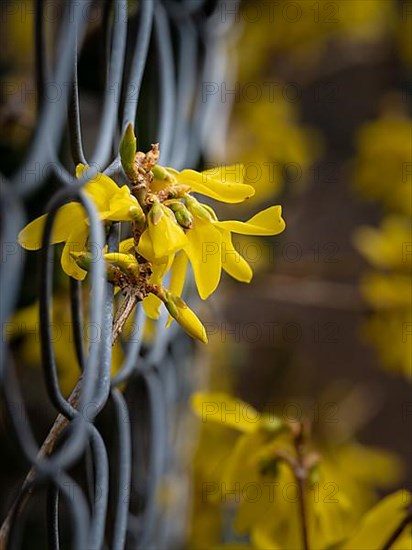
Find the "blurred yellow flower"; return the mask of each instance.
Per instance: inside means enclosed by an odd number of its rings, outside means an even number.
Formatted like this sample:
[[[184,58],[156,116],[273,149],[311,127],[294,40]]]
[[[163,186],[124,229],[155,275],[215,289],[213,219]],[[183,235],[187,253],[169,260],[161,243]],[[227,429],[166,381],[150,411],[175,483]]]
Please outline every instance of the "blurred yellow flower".
[[[363,334],[377,349],[383,365],[396,372],[403,372],[408,378],[412,379],[412,358],[410,340],[412,336],[412,278],[411,274],[412,256],[412,226],[409,217],[397,214],[385,217],[380,228],[362,227],[357,230],[354,236],[354,243],[357,248],[376,270],[366,273],[361,280],[361,289],[364,297],[373,310],[369,318],[364,325]]]
[[[254,548],[302,548],[301,513],[298,485],[295,472],[290,465],[295,459],[294,427],[275,415],[256,411],[252,406],[225,393],[197,393],[192,398],[192,406],[206,428],[211,423],[233,429],[240,433],[234,441],[225,442],[223,437],[216,442],[212,438],[202,443],[203,469],[202,502],[216,522],[223,520],[226,508],[235,509],[235,532],[249,535]],[[349,441],[337,446],[322,447],[320,455],[308,441],[305,457],[308,471],[304,494],[309,544],[310,548],[322,550],[340,542],[352,533],[359,519],[376,499],[376,488],[389,485],[399,480],[400,468],[399,463],[392,454]],[[207,466],[207,461],[212,461],[214,470]],[[198,515],[202,509],[198,502]],[[216,451],[217,461],[212,457]],[[216,512],[220,506],[220,517]]]
[[[318,156],[321,149],[321,142],[318,136],[314,131],[299,124],[297,105],[287,101],[280,90],[273,99],[262,99],[258,102],[239,101],[235,106],[231,127],[229,131],[232,138],[228,144],[228,154],[230,158],[240,158],[244,165],[244,172],[245,182],[255,187],[255,194],[250,202],[254,205],[271,199],[282,191],[285,186],[288,191],[302,188],[308,176],[310,167]],[[264,90],[264,80],[256,84]],[[279,83],[278,89],[282,90],[283,84]]]
[[[339,549],[344,550],[369,550],[373,548],[383,548],[393,534],[401,524],[406,517],[411,506],[411,494],[406,490],[401,490],[388,496],[381,501],[373,508],[365,514],[357,528],[355,534],[348,539]],[[409,523],[390,546],[391,550],[406,550],[412,548],[412,531],[410,521]]]
[[[410,272],[412,261],[412,227],[411,220],[405,216],[395,215],[391,215],[384,218],[379,228],[365,227],[358,228],[354,236],[354,243],[357,248],[369,262],[373,266],[383,269],[395,269],[406,273]]]
[[[377,120],[364,125],[359,132],[357,142],[357,157],[355,163],[355,184],[360,193],[367,198],[380,201],[391,211],[412,215],[412,172],[410,168],[411,164],[412,136],[412,120],[398,114],[387,113],[386,115]]]
[[[67,295],[56,294],[53,299],[51,326],[52,341],[60,387],[64,395],[68,396],[80,377],[81,372],[78,364],[75,359],[76,353],[74,342],[73,327],[70,311],[70,304]],[[39,305],[37,303],[18,310],[10,319],[6,325],[7,334],[10,340],[18,340],[17,355],[24,366],[40,368],[42,364],[40,341]],[[112,356],[112,376],[118,372],[123,362],[123,354],[120,344],[118,343],[113,347]],[[85,320],[82,330],[83,341],[86,345],[88,338],[96,338],[96,327],[89,325]]]

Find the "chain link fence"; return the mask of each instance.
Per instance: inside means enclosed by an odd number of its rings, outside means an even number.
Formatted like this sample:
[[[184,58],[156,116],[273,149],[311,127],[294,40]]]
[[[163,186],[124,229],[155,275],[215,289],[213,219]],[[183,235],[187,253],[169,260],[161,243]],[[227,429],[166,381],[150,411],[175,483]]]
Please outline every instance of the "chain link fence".
[[[70,200],[79,201],[86,210],[90,226],[90,239],[101,249],[106,244],[116,251],[121,228],[114,226],[106,239],[94,205],[82,190],[87,176],[76,179],[61,158],[71,157],[72,164],[89,164],[88,179],[99,171],[114,177],[120,185],[125,182],[117,152],[120,136],[130,121],[139,123],[138,106],[142,98],[141,90],[150,76],[151,84],[144,93],[155,104],[144,140],[160,143],[161,163],[178,169],[199,166],[209,139],[224,143],[218,129],[224,128],[230,104],[222,105],[218,94],[203,98],[204,83],[223,81],[228,65],[225,37],[235,17],[237,2],[213,2],[209,0],[140,0],[136,14],[131,16],[128,0],[109,0],[99,3],[83,0],[57,4],[63,15],[52,25],[56,40],[52,53],[46,34],[46,11],[51,2],[35,1],[35,75],[38,106],[36,129],[27,156],[12,177],[1,177],[2,251],[1,280],[1,318],[3,328],[15,310],[22,287],[25,257],[17,244],[17,233],[27,221],[24,205],[40,192],[49,178],[59,187],[42,210],[48,213],[39,265],[40,338],[44,379],[48,396],[63,429],[56,449],[49,453],[47,439],[40,447],[36,434],[36,417],[27,418],[24,395],[7,338],[1,338],[1,387],[8,414],[6,425],[11,426],[28,466],[28,475],[20,488],[2,497],[3,525],[1,530],[0,547],[23,548],[25,525],[42,491],[47,488],[47,527],[39,547],[61,548],[70,540],[72,548],[174,548],[182,544],[188,500],[187,449],[188,430],[185,407],[193,385],[193,344],[176,326],[165,330],[165,318],[160,318],[152,345],[141,345],[144,316],[141,306],[136,309],[134,338],[124,344],[124,359],[120,371],[111,379],[113,289],[104,279],[104,262],[100,258],[93,264],[89,279],[90,297],[85,308],[81,283],[70,279],[71,318],[77,361],[82,373],[76,400],[66,398],[60,389],[51,331],[51,308],[53,301],[53,251],[49,244],[57,209]],[[86,155],[83,140],[82,102],[79,91],[77,68],[90,27],[90,14],[93,9],[102,13],[99,20],[105,35],[105,82],[93,151]],[[98,338],[84,345],[82,331],[85,319],[101,328]],[[110,417],[112,442],[110,447],[96,420],[106,414]],[[165,479],[173,489],[174,500],[162,495]],[[72,469],[80,462],[85,464],[85,476],[75,476]],[[51,86],[59,90],[59,101],[50,101],[47,94]],[[5,13],[19,2],[3,2]]]

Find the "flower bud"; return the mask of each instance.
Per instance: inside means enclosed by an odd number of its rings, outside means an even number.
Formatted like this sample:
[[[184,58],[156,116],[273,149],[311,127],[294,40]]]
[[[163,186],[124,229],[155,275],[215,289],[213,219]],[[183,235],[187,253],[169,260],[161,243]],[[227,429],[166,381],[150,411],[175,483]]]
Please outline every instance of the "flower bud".
[[[173,185],[168,188],[168,197],[171,199],[175,199],[184,197],[190,190],[191,188],[190,186],[183,184],[179,184],[177,185]]]
[[[154,200],[154,201],[148,215],[148,217],[150,221],[153,225],[157,225],[160,221],[162,218],[164,214],[164,212],[161,205],[158,200]]]
[[[174,212],[176,220],[179,224],[181,226],[187,229],[191,228],[193,224],[193,217],[186,207],[182,202],[174,202],[167,206]]]
[[[199,340],[204,343],[208,342],[206,331],[202,323],[194,313],[180,297],[174,295],[166,290],[165,293],[165,304],[167,309],[170,314],[190,336]]]
[[[133,167],[135,160],[137,145],[132,123],[129,123],[123,136],[120,145],[119,149],[121,160],[122,165],[127,175],[131,167]]]
[[[272,414],[264,413],[262,416],[261,423],[260,425],[262,429],[274,435],[275,435],[282,431],[285,427],[285,422],[279,417]]]
[[[155,179],[157,180],[164,181],[172,183],[176,181],[174,176],[165,168],[161,166],[157,165],[154,165],[151,170]]]
[[[209,222],[214,219],[208,209],[204,205],[200,203],[193,197],[187,194],[185,197],[187,207],[189,211],[192,215],[202,219]]]
[[[80,268],[86,271],[90,271],[91,263],[93,263],[94,259],[91,253],[87,252],[72,252],[71,250],[70,254]]]

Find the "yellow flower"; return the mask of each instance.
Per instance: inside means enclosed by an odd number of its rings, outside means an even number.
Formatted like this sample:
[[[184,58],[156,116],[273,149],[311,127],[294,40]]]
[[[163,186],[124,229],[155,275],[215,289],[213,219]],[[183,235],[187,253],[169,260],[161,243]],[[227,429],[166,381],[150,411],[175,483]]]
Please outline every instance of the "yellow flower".
[[[53,347],[60,386],[64,395],[68,396],[74,387],[81,374],[76,358],[76,352],[74,344],[73,325],[70,312],[70,304],[67,294],[58,293],[53,298],[51,329]],[[5,325],[5,330],[11,341],[19,339],[18,346],[16,346],[16,352],[23,365],[29,367],[41,368],[42,364],[40,341],[40,332],[39,305],[35,303],[16,312]],[[124,358],[120,343],[116,343],[112,351],[112,364],[111,373],[113,377],[120,369]],[[83,340],[86,347],[88,338],[96,338],[95,328],[85,319],[82,329]]]
[[[172,168],[156,167],[160,170],[155,172],[155,177],[154,181],[151,185],[151,190],[157,192],[171,185],[185,185],[190,187],[190,191],[201,194],[222,202],[235,204],[242,202],[251,197],[255,194],[255,190],[252,186],[243,183],[243,176],[244,168],[242,164],[237,164],[232,166],[218,166],[200,173],[194,170],[186,169],[180,172]]]
[[[219,458],[219,469],[203,478],[203,496],[206,506],[234,501],[233,490],[236,498],[235,530],[250,536],[254,548],[302,548],[301,519],[296,477],[289,463],[281,457],[296,457],[293,433],[280,418],[268,413],[260,413],[248,404],[223,393],[198,393],[192,397],[192,406],[205,425],[212,423],[234,429],[240,433],[236,441],[226,448],[226,455]],[[313,451],[309,440],[306,445],[305,460],[310,460],[305,485],[306,515],[310,548],[322,550],[340,542],[352,533],[355,526],[375,495],[375,488],[382,485],[382,479],[389,484],[398,481],[399,464],[391,454],[349,442],[331,449],[326,448],[320,455]],[[203,452],[213,464],[214,447],[203,444]]]
[[[143,257],[152,262],[159,262],[163,263],[165,259],[184,247],[187,243],[187,239],[182,227],[179,226],[172,211],[156,200],[153,204],[147,217],[148,226],[141,236],[138,247],[138,251]]]
[[[219,221],[211,209],[205,210],[204,206],[200,206],[192,197],[188,203],[188,207],[194,218],[193,227],[187,233],[188,245],[183,249],[190,261],[193,269],[196,284],[201,298],[206,299],[215,291],[220,281],[222,269],[234,278],[242,282],[250,282],[253,275],[251,268],[244,258],[239,254],[233,246],[231,232],[246,235],[275,235],[281,233],[285,227],[285,223],[281,216],[281,206],[269,207],[254,216],[246,222],[233,220]]]
[[[131,271],[136,272],[138,268],[138,262],[136,258],[133,254],[128,253],[116,252],[111,253],[105,253],[104,256],[106,262],[110,263],[118,267],[125,272]]]
[[[170,292],[167,291],[165,304],[170,314],[189,335],[204,343],[208,342],[206,331],[202,323],[194,313],[180,297],[175,296]]]
[[[392,215],[385,217],[380,228],[366,227],[360,227],[356,232],[354,238],[354,244],[363,255],[373,266],[384,269],[389,268],[410,272],[412,256],[412,246],[411,223],[410,219],[406,216]]]
[[[388,496],[381,501],[363,517],[357,529],[356,533],[345,542],[343,545],[338,547],[342,550],[369,550],[373,548],[382,548],[388,541],[391,536],[405,518],[407,514],[407,510],[411,505],[411,494],[405,490],[401,490]],[[411,526],[406,526],[394,543],[390,546],[391,550],[405,550],[412,548],[412,535]]]
[[[411,308],[412,290],[411,267],[412,253],[411,222],[409,217],[397,214],[385,217],[380,228],[364,227],[359,228],[355,234],[354,241],[357,248],[374,267],[386,271],[372,271],[363,276],[361,282],[361,289],[365,299],[375,310],[364,323],[363,333],[366,337],[377,349],[383,365],[394,371],[403,372],[407,377],[412,378],[412,359],[410,351],[410,331],[412,316]]]
[[[392,210],[410,215],[412,211],[412,197],[411,174],[408,169],[412,144],[412,120],[406,117],[398,116],[390,112],[381,118],[366,124],[361,129],[358,136],[358,152],[355,165],[355,184],[360,193],[368,198],[381,201],[384,205]]]
[[[71,254],[81,252],[85,250],[89,232],[88,218],[84,208],[79,203],[70,202],[59,209],[55,218],[51,238],[51,244],[65,242],[61,258],[61,264],[64,272],[76,279],[83,280],[88,272],[80,268]],[[141,208],[135,197],[132,196],[127,186],[120,187],[110,178],[102,174],[98,174],[84,185],[84,192],[91,198],[97,209],[101,220],[106,221],[129,221],[142,217]],[[46,213],[34,220],[20,231],[18,239],[22,247],[28,250],[37,250],[41,248],[43,232],[47,217]],[[78,177],[88,168],[80,164],[75,171]]]
[[[243,184],[243,165],[237,165],[230,167],[219,167],[200,173],[193,170],[184,170],[180,172],[173,169],[157,166],[153,167],[154,179],[150,185],[150,192],[157,194],[166,193],[172,197],[180,197],[179,202],[174,198],[168,203],[162,205],[156,195],[147,218],[147,226],[139,241],[138,252],[152,264],[152,272],[151,283],[159,285],[171,266],[171,292],[178,297],[182,293],[189,259],[192,266],[198,291],[202,299],[206,299],[218,287],[222,269],[239,281],[250,282],[253,275],[251,267],[236,250],[233,244],[231,232],[250,235],[274,235],[280,233],[285,228],[280,206],[271,207],[256,215],[247,222],[230,221],[219,221],[214,212],[209,206],[200,203],[188,193],[188,189],[224,202],[238,203],[254,195],[254,187]],[[158,319],[161,302],[156,296],[151,295],[144,299],[144,307],[147,315],[153,319]],[[127,240],[121,245],[121,251],[133,246],[132,240]],[[183,209],[186,213],[185,218],[179,218]]]
[[[244,433],[250,434],[262,429],[273,435],[283,427],[283,424],[279,418],[275,416],[267,414],[261,414],[256,411],[253,406],[224,392],[197,392],[192,395],[191,402],[192,407],[195,413],[205,422],[209,421],[216,422]]]
[[[163,231],[150,221],[151,217],[149,213],[149,228],[142,237],[139,252],[145,257],[160,265],[167,266],[167,259],[180,250],[184,251],[178,255],[179,261],[172,265],[172,280],[176,288],[176,294],[180,296],[186,275],[188,258],[192,266],[196,284],[200,297],[205,300],[215,291],[220,281],[222,269],[235,279],[242,282],[250,282],[253,275],[252,269],[246,261],[236,250],[232,241],[232,232],[247,235],[275,235],[283,231],[285,227],[285,223],[281,216],[281,206],[270,207],[257,214],[246,222],[233,220],[219,221],[211,208],[200,204],[192,197],[186,195],[186,204],[193,217],[193,226],[184,233],[180,227],[166,215],[161,216],[167,226]],[[164,234],[170,234],[170,226],[176,235],[174,239],[165,239]],[[188,256],[186,260],[182,254]],[[167,272],[165,268],[163,275]]]

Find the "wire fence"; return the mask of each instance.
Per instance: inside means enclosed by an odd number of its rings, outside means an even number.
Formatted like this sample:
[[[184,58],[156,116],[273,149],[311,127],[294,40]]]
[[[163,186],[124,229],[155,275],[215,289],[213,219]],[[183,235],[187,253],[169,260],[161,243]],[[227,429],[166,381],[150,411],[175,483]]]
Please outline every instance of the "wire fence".
[[[187,436],[184,406],[191,391],[193,344],[175,327],[164,329],[165,319],[159,321],[152,346],[142,347],[143,311],[138,307],[135,314],[136,337],[125,344],[123,365],[114,378],[110,378],[113,311],[113,289],[104,280],[104,261],[98,258],[91,268],[89,308],[84,308],[81,283],[70,279],[71,316],[77,360],[82,372],[77,402],[65,397],[60,388],[52,340],[50,311],[53,300],[53,248],[49,245],[57,209],[69,200],[79,201],[86,210],[90,226],[90,240],[101,249],[107,243],[110,250],[117,250],[120,231],[115,225],[106,239],[94,205],[82,189],[87,177],[75,178],[60,159],[65,134],[69,134],[68,147],[73,163],[89,164],[88,179],[100,170],[124,184],[118,153],[119,138],[129,122],[135,122],[148,64],[155,64],[156,129],[146,139],[160,143],[161,163],[177,168],[198,166],[210,135],[217,140],[230,104],[223,108],[217,95],[205,101],[201,94],[205,83],[223,81],[228,62],[223,40],[235,17],[237,3],[202,0],[140,0],[136,20],[136,31],[130,20],[128,0],[110,0],[98,4],[106,36],[106,78],[95,147],[89,156],[83,151],[82,112],[78,83],[77,67],[88,30],[91,1],[58,3],[65,8],[55,32],[58,39],[52,56],[46,39],[45,10],[49,2],[35,1],[35,65],[38,106],[36,130],[27,157],[11,178],[1,177],[2,252],[1,287],[1,319],[3,327],[15,309],[23,282],[24,252],[17,249],[17,234],[26,221],[24,204],[43,187],[47,175],[59,186],[43,210],[48,213],[39,263],[40,338],[44,376],[49,400],[65,427],[57,449],[47,454],[34,436],[36,419],[26,420],[25,401],[11,350],[5,338],[1,342],[1,385],[9,417],[22,454],[32,468],[16,494],[2,497],[9,511],[1,528],[0,547],[20,548],[24,537],[27,504],[37,498],[41,489],[47,488],[47,539],[50,548],[60,548],[63,527],[69,532],[72,548],[171,548],[179,546],[184,529],[185,495],[188,481],[184,453],[178,451]],[[106,409],[111,413],[116,443],[111,451],[94,421]],[[174,480],[181,503],[177,507],[160,505],[159,493],[164,479]],[[82,331],[84,319],[101,328],[99,337],[84,345]],[[82,458],[88,471],[83,482],[74,479],[71,470]],[[48,101],[47,91],[52,85],[59,90],[59,101]],[[125,392],[133,398],[125,400]]]

